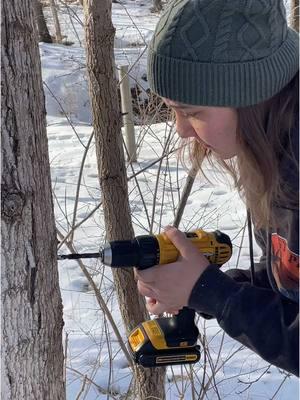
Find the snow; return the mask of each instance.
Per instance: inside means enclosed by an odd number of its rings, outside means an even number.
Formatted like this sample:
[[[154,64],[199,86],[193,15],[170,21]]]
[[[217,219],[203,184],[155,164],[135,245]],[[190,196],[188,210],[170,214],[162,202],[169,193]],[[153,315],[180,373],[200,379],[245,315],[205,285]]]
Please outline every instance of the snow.
[[[92,132],[85,64],[83,18],[81,6],[74,4],[67,7],[60,4],[59,14],[63,33],[74,45],[40,44],[43,78],[45,86],[49,148],[57,227],[62,234],[66,235],[72,225],[78,181],[82,160]],[[82,390],[81,398],[88,400],[113,398],[122,399],[129,389],[132,375],[115,335],[98,303],[90,286],[76,261],[59,261],[60,284],[64,307],[64,329],[67,358],[67,399],[74,400]],[[138,162],[127,166],[132,219],[136,235],[152,232],[157,233],[174,220],[175,211],[188,172],[178,161],[176,154],[172,153],[161,162],[151,163],[160,159],[166,148],[172,149],[178,145],[176,134],[170,123],[161,123],[148,126],[136,126],[135,130],[138,147]],[[215,381],[209,388],[205,399],[296,399],[298,395],[298,380],[294,377],[288,377],[275,367],[271,367],[248,349],[238,350],[241,345],[224,334],[216,322],[199,319],[199,329],[201,333],[205,332],[212,361],[218,363]],[[249,268],[248,231],[244,229],[246,216],[245,208],[237,193],[228,185],[228,180],[207,166],[206,173],[212,180],[212,184],[201,178],[196,179],[180,225],[181,230],[187,231],[200,227],[210,231],[220,229],[232,238],[234,249],[233,256],[224,269],[238,267]],[[116,65],[128,64],[130,68],[131,84],[139,83],[145,91],[148,87],[143,77],[146,71],[146,46],[152,34],[159,15],[150,13],[148,2],[126,0],[121,4],[113,4],[113,22],[116,29],[115,52]],[[75,223],[81,222],[100,204],[101,198],[97,176],[97,167],[94,140],[88,148],[83,168]],[[113,317],[124,340],[126,336],[116,298],[111,270],[95,259],[84,261]],[[77,252],[97,251],[105,239],[103,212],[100,206],[75,232],[73,244]],[[174,400],[178,398],[192,399],[192,383],[187,374],[191,367],[176,366],[167,370],[166,389],[167,399]],[[202,355],[200,362],[194,366],[194,393],[200,396],[204,368]],[[256,261],[260,255],[260,250],[255,243],[254,254]],[[49,26],[52,32],[50,10],[46,9]],[[133,179],[133,174],[150,165],[150,167]],[[68,253],[68,248],[64,244],[59,252]],[[206,381],[212,372],[208,365]],[[262,332],[263,336],[273,332]]]

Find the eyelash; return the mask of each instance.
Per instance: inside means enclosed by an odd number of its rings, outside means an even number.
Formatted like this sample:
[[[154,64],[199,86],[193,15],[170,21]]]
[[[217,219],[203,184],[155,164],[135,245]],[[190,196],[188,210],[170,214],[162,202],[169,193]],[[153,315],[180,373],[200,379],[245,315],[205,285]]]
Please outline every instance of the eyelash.
[[[191,114],[183,113],[183,116],[187,118],[195,118],[198,114],[199,116],[200,112],[198,112]]]

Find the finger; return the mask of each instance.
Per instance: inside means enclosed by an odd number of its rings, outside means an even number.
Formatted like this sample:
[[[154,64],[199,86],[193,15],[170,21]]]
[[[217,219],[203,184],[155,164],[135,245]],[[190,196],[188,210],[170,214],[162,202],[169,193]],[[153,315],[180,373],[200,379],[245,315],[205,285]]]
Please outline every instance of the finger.
[[[181,309],[174,306],[174,308],[172,308],[167,311],[166,312],[166,313],[174,315],[180,314],[179,313]]]
[[[151,304],[147,303],[146,306],[147,309],[151,314],[158,315],[162,314],[167,311],[168,307],[162,303],[161,303],[158,301],[157,300],[155,304]]]
[[[154,298],[146,298],[146,304],[152,305],[156,304],[157,300]]]
[[[145,283],[150,284],[154,282],[154,279],[157,268],[157,266],[156,266],[143,270],[137,270],[135,271],[135,275],[139,281],[141,281]]]
[[[191,252],[195,251],[195,246],[186,238],[185,234],[174,227],[167,227],[167,229],[165,232],[166,235],[171,241],[179,251],[180,253],[183,257],[187,257]]]
[[[148,286],[144,283],[142,281],[138,280],[137,284],[138,290],[139,291],[141,295],[146,296],[151,298],[155,298],[155,292]]]

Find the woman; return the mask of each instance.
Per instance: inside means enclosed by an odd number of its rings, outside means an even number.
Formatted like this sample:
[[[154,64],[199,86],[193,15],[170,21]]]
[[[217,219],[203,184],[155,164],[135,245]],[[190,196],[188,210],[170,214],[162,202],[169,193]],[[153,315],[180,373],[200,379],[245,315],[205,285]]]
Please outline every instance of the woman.
[[[176,312],[186,305],[204,316],[216,318],[221,327],[231,336],[254,351],[267,361],[294,374],[299,374],[298,307],[299,266],[298,195],[298,34],[287,26],[284,6],[281,0],[228,0],[174,0],[159,21],[149,48],[148,75],[150,86],[175,111],[177,130],[180,136],[192,141],[191,156],[200,164],[207,157],[230,172],[251,213],[257,240],[263,251],[261,262],[255,265],[255,274],[251,279],[249,270],[230,270],[225,273],[212,264],[175,228],[167,227],[166,234],[178,249],[181,255],[177,262],[153,268],[137,273],[139,292],[148,297],[147,308],[151,313]]]

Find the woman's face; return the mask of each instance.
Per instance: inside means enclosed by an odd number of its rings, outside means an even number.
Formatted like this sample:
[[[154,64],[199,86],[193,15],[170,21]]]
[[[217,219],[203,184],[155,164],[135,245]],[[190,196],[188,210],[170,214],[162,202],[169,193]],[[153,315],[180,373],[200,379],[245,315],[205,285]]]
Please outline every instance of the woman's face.
[[[162,99],[166,104],[168,106],[174,110],[176,117],[176,128],[179,135],[183,138],[193,137],[200,142],[204,146],[220,156],[223,159],[228,159],[234,157],[237,153],[236,130],[237,132],[237,112],[235,108],[219,107],[193,106],[175,102],[165,98]]]

